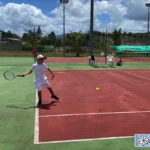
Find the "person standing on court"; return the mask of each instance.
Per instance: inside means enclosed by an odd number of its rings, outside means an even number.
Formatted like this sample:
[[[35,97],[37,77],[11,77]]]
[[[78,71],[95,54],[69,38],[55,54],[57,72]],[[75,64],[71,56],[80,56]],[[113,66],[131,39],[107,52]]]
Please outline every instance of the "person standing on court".
[[[94,66],[95,66],[95,59],[94,55],[91,55],[91,65]]]
[[[89,67],[91,64],[91,56],[88,57],[89,63]]]
[[[46,57],[42,55],[38,55],[36,59],[37,63],[35,63],[33,64],[31,69],[27,72],[21,75],[21,77],[26,77],[24,76],[31,74],[34,70],[35,75],[34,80],[35,85],[38,92],[38,98],[39,100],[37,106],[40,106],[42,103],[42,85],[44,85],[48,90],[51,95],[51,98],[53,98],[57,100],[59,100],[59,98],[55,95],[49,82],[47,78],[44,73],[47,69],[49,72],[49,74],[50,72],[52,76],[51,80],[52,79],[54,78],[54,74],[53,73],[49,68],[44,62],[44,59],[46,59]]]
[[[36,62],[37,52],[36,48],[34,48],[32,49],[32,53],[34,60],[34,62]]]
[[[107,57],[107,61],[108,65],[110,65],[112,68],[114,65],[114,56],[111,54],[110,53]]]

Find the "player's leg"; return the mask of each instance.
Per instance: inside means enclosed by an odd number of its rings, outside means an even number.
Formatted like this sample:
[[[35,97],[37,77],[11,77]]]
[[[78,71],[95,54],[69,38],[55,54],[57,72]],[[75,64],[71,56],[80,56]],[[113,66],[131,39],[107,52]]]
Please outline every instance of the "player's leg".
[[[35,82],[35,85],[38,92],[38,105],[37,103],[38,106],[42,104],[42,93],[41,89],[42,91],[41,84],[40,82]]]
[[[51,87],[49,82],[47,81],[49,80],[47,80],[43,82],[43,84],[48,90],[51,95],[51,98],[53,98],[57,100],[59,100],[59,99],[54,93]]]
[[[42,92],[40,91],[38,91],[38,98],[39,100],[37,105],[41,105],[42,103]]]
[[[89,58],[89,67],[91,64],[91,60]]]
[[[51,87],[47,88],[51,94],[51,98],[53,98],[57,100],[59,100],[59,99],[54,93]]]
[[[36,62],[36,54],[34,54],[34,62]]]
[[[96,66],[95,59],[94,61],[94,68]]]
[[[95,61],[93,59],[92,61],[92,65],[94,68],[95,64]]]

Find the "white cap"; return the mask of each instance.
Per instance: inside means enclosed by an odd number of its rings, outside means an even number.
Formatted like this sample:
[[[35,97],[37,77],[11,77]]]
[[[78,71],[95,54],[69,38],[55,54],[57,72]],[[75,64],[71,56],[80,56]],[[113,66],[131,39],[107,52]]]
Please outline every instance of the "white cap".
[[[45,59],[46,59],[46,57],[42,55],[38,55],[36,59],[36,60]]]

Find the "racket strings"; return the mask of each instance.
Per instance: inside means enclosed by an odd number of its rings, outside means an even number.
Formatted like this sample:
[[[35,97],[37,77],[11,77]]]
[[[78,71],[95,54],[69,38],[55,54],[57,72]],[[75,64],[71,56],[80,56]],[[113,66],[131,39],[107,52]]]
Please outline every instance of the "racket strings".
[[[12,80],[16,77],[15,76],[12,72],[8,71],[4,73],[4,77],[8,80]]]

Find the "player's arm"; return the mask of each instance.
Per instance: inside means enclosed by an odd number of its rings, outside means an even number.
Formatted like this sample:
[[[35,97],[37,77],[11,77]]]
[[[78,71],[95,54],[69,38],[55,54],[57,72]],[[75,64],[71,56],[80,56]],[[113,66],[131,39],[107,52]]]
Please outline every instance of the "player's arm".
[[[47,68],[47,69],[52,75],[52,80],[54,78],[54,74],[53,73],[50,69],[51,68]]]
[[[21,77],[25,77],[25,76],[30,74],[34,71],[30,70],[29,71],[21,75]]]

